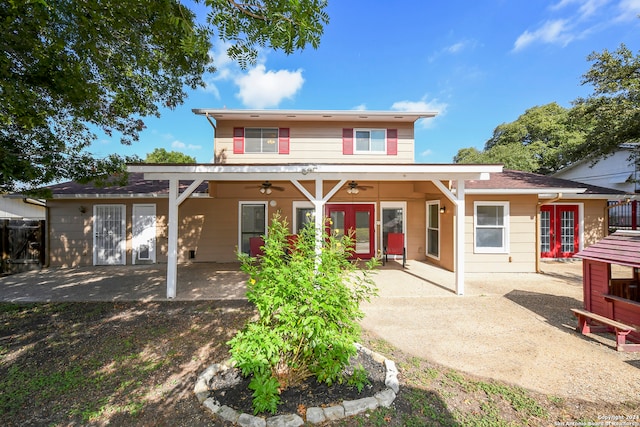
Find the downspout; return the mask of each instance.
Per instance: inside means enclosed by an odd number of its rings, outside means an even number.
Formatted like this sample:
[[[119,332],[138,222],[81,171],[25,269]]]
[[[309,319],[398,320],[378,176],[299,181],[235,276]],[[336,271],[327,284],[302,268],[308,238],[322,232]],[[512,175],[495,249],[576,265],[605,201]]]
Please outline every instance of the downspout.
[[[213,140],[213,152],[214,156],[213,159],[213,163],[217,163],[216,146],[215,142],[216,134],[217,129],[215,124],[209,116],[209,112],[205,112],[205,116],[208,121],[212,127],[214,131]]]
[[[563,194],[558,192],[556,197],[548,200],[542,201],[538,201],[537,206],[536,219],[535,223],[536,229],[536,247],[535,252],[536,256],[535,261],[535,265],[536,273],[541,273],[540,264],[540,245],[541,241],[540,218],[541,214],[540,207],[547,204],[551,204],[561,199]]]

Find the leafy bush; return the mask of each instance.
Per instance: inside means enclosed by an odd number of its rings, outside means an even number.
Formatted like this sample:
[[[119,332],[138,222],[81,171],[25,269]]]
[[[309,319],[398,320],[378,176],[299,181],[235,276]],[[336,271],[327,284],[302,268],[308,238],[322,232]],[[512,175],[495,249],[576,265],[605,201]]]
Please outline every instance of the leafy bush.
[[[340,238],[322,233],[321,250],[316,254],[316,232],[313,222],[307,224],[294,242],[288,242],[287,222],[278,215],[274,215],[264,246],[264,256],[252,258],[245,254],[238,254],[243,270],[249,274],[247,297],[257,308],[260,318],[250,322],[229,342],[232,358],[245,377],[253,376],[249,387],[254,391],[253,407],[256,414],[262,412],[276,413],[280,390],[297,385],[311,376],[329,385],[343,382],[345,369],[357,351],[354,344],[360,337],[359,321],[364,315],[360,308],[360,303],[368,300],[378,292],[370,275],[378,260],[372,259],[361,269],[349,259],[355,243],[348,235]],[[357,387],[363,379],[352,380]]]

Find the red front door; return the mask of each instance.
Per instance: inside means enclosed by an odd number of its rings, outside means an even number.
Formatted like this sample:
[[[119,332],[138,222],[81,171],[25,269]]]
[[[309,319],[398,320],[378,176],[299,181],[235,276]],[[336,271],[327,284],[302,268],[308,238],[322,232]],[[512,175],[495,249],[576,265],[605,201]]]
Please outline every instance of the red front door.
[[[355,242],[354,258],[367,259],[371,258],[375,256],[374,222],[375,214],[375,206],[372,204],[326,204],[326,214],[331,220],[331,224],[328,231],[335,236],[340,237],[345,234],[351,235]]]
[[[579,251],[579,211],[577,205],[545,205],[541,207],[541,218],[540,222],[541,240],[540,245],[541,257],[546,258],[565,258],[572,257],[575,253]]]

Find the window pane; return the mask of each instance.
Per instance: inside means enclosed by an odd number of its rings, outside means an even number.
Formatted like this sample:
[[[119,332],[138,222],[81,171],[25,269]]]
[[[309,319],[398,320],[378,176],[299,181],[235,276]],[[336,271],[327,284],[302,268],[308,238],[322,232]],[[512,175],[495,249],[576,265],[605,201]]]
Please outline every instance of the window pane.
[[[254,205],[246,204],[241,206],[241,251],[245,253],[249,253],[250,247],[248,238],[261,236],[266,234],[265,225],[265,205]]]
[[[245,152],[252,153],[260,152],[261,150],[260,145],[261,147],[261,134],[260,129],[254,129],[247,128],[245,131]]]
[[[371,151],[385,152],[386,151],[385,131],[383,130],[371,130]]]
[[[541,230],[540,234],[541,242],[540,241],[541,247],[541,252],[551,252],[550,231],[550,211],[542,211],[541,214],[540,226]]]
[[[297,235],[303,228],[306,224],[310,222],[314,222],[315,214],[315,208],[296,208],[296,229],[295,231]]]
[[[369,131],[357,131],[355,132],[356,136],[356,151],[369,151]]]
[[[428,254],[434,256],[439,257],[439,231],[435,229],[428,229]]]
[[[429,210],[428,215],[429,222],[428,225],[429,228],[439,228],[439,206],[436,204],[431,204],[427,206]]]
[[[388,243],[387,237],[389,233],[403,233],[403,208],[382,208],[382,221],[383,243],[386,247],[387,241]]]
[[[277,145],[278,139],[278,129],[274,128],[267,128],[262,130],[262,151],[271,153],[272,152],[277,152],[278,144]]]
[[[358,254],[362,253],[366,254],[370,252],[370,235],[369,231],[370,217],[370,212],[366,211],[356,211],[355,215],[356,227],[356,231],[355,235],[356,243],[355,253]]]
[[[503,228],[477,228],[476,233],[476,240],[477,238],[476,247],[495,248],[499,248],[503,247]]]
[[[337,238],[341,238],[344,232],[344,221],[345,215],[344,211],[332,211],[331,214],[332,225],[331,226],[331,232],[333,236]]]
[[[483,226],[485,225],[489,226],[494,225],[504,225],[504,206],[477,206],[477,212],[476,210],[477,220],[477,225]]]

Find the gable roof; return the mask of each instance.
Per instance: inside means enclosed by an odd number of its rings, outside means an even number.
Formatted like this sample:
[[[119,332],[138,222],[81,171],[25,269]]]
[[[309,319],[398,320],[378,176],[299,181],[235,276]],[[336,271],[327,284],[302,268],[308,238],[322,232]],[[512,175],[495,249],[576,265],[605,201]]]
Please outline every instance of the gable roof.
[[[608,263],[640,268],[640,231],[618,230],[613,234],[606,237],[598,242],[575,254],[576,257]]]
[[[475,180],[467,181],[465,185],[465,193],[470,194],[541,194],[564,193],[574,195],[574,197],[596,197],[601,196],[604,198],[610,197],[614,198],[623,196],[627,194],[623,191],[591,185],[569,180],[538,174],[527,172],[511,170],[504,170],[499,173],[492,173],[490,179],[485,181]]]

